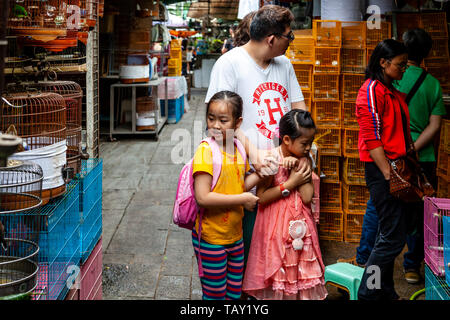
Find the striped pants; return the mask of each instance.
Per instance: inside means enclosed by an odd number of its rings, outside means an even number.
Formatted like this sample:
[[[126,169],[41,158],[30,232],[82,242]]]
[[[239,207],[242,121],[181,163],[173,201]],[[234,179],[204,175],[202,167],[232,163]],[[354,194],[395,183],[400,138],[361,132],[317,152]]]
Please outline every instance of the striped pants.
[[[244,259],[244,248],[242,239],[230,245],[219,245],[209,244],[201,238],[200,247],[200,251],[204,276],[200,278],[203,292],[203,300],[236,300],[240,299],[242,286]],[[198,236],[194,228],[192,234],[192,241],[195,253],[198,261]]]

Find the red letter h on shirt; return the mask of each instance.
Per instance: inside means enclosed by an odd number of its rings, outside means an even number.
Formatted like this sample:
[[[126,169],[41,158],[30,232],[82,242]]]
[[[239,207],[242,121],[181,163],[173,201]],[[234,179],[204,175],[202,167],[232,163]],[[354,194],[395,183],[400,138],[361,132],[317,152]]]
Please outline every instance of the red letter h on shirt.
[[[277,122],[274,118],[273,113],[278,112],[283,116],[282,107],[281,109],[280,102],[280,98],[275,98],[274,100],[277,105],[277,107],[272,109],[270,105],[270,99],[265,99],[264,102],[266,103],[270,119],[269,125],[273,125],[277,123]]]

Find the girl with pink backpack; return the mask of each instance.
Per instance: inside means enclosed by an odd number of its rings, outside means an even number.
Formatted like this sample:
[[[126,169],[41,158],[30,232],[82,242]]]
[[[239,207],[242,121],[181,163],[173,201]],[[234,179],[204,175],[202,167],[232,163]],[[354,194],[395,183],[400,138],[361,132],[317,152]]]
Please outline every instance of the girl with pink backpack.
[[[241,295],[244,261],[243,232],[242,227],[243,209],[253,210],[259,198],[247,191],[254,187],[260,180],[259,176],[255,173],[245,175],[250,169],[244,147],[234,136],[234,132],[240,125],[242,121],[242,100],[240,96],[230,91],[222,91],[217,93],[212,97],[207,105],[207,125],[209,138],[204,140],[197,149],[192,162],[192,175],[194,179],[194,194],[196,202],[200,209],[192,233],[192,240],[195,253],[199,263],[199,271],[203,294],[203,299],[239,299]]]

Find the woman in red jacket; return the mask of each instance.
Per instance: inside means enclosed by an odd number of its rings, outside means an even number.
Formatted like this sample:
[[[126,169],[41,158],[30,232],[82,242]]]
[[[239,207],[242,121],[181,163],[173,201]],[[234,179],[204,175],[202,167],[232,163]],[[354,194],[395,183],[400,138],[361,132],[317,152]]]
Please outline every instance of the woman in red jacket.
[[[408,107],[404,100],[405,95],[397,90],[392,85],[392,80],[401,80],[407,64],[407,53],[405,45],[390,38],[379,43],[373,52],[366,70],[366,81],[359,90],[356,105],[356,114],[360,128],[358,146],[361,161],[365,162],[365,173],[366,183],[370,192],[370,196],[377,210],[379,221],[379,227],[374,247],[368,260],[358,293],[359,300],[396,300],[400,298],[395,291],[393,278],[394,260],[404,247],[408,230],[408,215],[405,209],[405,203],[393,197],[389,191],[390,165],[387,159],[394,160],[407,154],[403,128],[403,122],[409,135],[409,116]],[[400,109],[403,109],[404,119]]]

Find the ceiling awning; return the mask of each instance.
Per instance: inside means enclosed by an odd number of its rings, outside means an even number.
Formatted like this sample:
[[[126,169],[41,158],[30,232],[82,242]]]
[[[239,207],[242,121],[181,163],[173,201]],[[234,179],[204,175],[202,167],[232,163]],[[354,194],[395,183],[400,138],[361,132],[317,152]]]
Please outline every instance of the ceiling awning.
[[[208,16],[215,18],[220,18],[226,20],[236,20],[239,6],[239,0],[210,0],[209,2],[206,0],[201,0],[198,2],[192,3],[190,8],[188,12],[188,17],[197,19]]]

